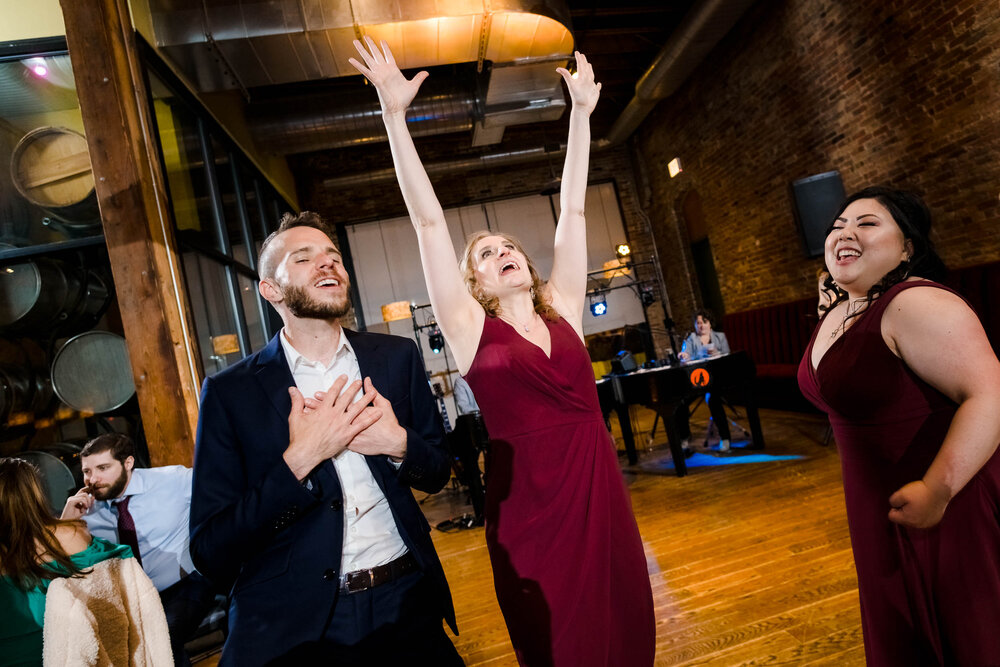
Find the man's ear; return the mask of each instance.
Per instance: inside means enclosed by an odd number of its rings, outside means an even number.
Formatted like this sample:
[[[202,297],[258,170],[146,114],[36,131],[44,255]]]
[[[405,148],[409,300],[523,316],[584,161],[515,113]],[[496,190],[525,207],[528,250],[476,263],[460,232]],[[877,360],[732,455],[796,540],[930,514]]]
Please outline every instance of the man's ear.
[[[278,287],[271,278],[265,278],[260,281],[258,285],[259,292],[262,297],[270,303],[278,303],[283,300],[283,295]]]
[[[135,460],[133,456],[129,456],[124,460],[123,464],[127,472],[131,472],[134,468]]]

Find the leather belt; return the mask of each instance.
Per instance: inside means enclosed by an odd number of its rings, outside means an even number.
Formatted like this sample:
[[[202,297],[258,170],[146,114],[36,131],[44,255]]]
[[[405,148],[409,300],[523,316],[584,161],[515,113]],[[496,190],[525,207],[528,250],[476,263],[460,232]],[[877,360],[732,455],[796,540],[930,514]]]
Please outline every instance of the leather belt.
[[[358,593],[396,580],[411,572],[419,571],[419,567],[416,560],[412,554],[408,553],[386,564],[348,573],[342,576],[341,580],[340,591],[347,594]]]

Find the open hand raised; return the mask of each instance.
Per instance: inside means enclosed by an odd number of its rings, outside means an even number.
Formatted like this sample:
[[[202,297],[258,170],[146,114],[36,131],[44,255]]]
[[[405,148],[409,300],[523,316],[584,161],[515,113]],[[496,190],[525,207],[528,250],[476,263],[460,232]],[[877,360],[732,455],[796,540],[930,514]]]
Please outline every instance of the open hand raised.
[[[365,63],[365,65],[350,57],[349,62],[371,82],[377,91],[384,114],[404,113],[412,102],[423,80],[427,78],[428,72],[422,71],[415,75],[412,80],[407,80],[398,67],[386,42],[381,40],[381,50],[370,36],[364,36],[365,44],[355,39],[354,44]]]
[[[589,114],[593,111],[600,96],[601,84],[595,82],[593,69],[585,55],[577,51],[575,57],[577,68],[576,76],[571,75],[567,69],[559,67],[555,70],[563,77],[573,101],[573,111],[582,111]]]

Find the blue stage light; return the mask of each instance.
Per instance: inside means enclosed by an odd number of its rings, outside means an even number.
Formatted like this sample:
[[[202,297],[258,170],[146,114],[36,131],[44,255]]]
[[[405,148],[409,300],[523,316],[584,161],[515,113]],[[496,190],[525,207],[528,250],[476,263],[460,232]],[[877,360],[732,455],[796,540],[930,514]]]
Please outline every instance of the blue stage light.
[[[606,314],[608,309],[605,295],[602,293],[595,293],[590,296],[590,310],[593,316],[598,317]]]

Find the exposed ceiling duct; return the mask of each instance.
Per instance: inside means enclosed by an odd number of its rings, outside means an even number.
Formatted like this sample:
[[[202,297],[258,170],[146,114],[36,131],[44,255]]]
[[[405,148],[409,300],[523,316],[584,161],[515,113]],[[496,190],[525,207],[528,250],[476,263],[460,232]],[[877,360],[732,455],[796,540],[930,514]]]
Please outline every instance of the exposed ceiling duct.
[[[463,171],[471,171],[536,162],[542,160],[560,158],[565,155],[566,146],[562,144],[557,147],[539,147],[521,150],[500,152],[453,160],[425,164],[425,169],[430,177],[455,173]],[[323,179],[323,188],[334,189],[362,186],[394,180],[396,177],[394,168],[388,168],[368,172]]]
[[[257,146],[270,153],[292,154],[386,141],[386,136],[379,106],[370,88],[364,89],[359,85],[359,95],[346,101],[336,94],[312,93],[280,98],[252,105],[248,110],[248,117]],[[406,114],[412,136],[424,136],[471,130],[483,103],[477,100],[472,86],[456,86],[454,82],[442,79],[428,79]]]
[[[593,150],[599,150],[617,145],[626,140],[659,102],[674,93],[714,47],[731,29],[755,0],[705,0],[694,7],[636,85],[636,94],[613,126],[608,136],[594,141]],[[564,148],[557,152],[547,152],[541,147],[536,149],[488,154],[479,157],[437,162],[425,165],[429,175],[443,175],[507,165],[520,164],[551,158],[564,153]],[[396,178],[393,169],[383,169],[367,173],[325,179],[322,184],[329,189],[354,185],[378,183]]]
[[[278,101],[256,99],[254,88],[357,75],[347,59],[357,55],[352,41],[364,34],[390,42],[397,63],[404,69],[475,62],[484,79],[462,87],[445,82],[451,89],[423,90],[408,117],[414,137],[468,130],[475,126],[474,146],[500,142],[505,126],[558,119],[566,108],[560,80],[553,68],[566,63],[573,46],[566,0],[408,0],[404,2],[357,0],[136,0],[143,8],[140,30],[152,31],[154,47],[175,64],[201,92],[239,88],[248,100],[248,116],[260,149],[273,153],[288,154],[385,141],[377,104],[314,93],[294,95]],[[493,77],[483,72],[486,63],[494,64]]]
[[[133,0],[141,9],[140,32],[153,32],[153,46],[180,67],[201,92],[254,87],[356,75],[347,58],[357,55],[352,42],[364,34],[392,43],[396,62],[404,69],[429,67],[462,62],[509,62],[518,59],[572,54],[573,42],[565,0],[382,0]]]
[[[254,87],[355,74],[346,61],[355,54],[352,40],[363,33],[393,44],[396,60],[404,69],[456,63],[486,64],[479,80],[427,81],[407,119],[414,136],[421,136],[472,130],[474,146],[499,142],[505,126],[558,119],[566,105],[554,60],[565,60],[573,45],[565,0],[411,0],[405,1],[331,0],[133,0],[147,5],[147,16],[155,34],[155,47],[179,66],[202,91],[239,87],[250,93],[249,116],[252,131],[261,148],[273,153],[289,154],[383,141],[385,137],[376,100],[362,104],[353,96],[312,93],[275,100],[254,97]],[[636,85],[635,95],[606,136],[595,141],[596,150],[627,140],[658,102],[672,94],[749,8],[755,0],[703,0],[692,7]],[[427,170],[439,174],[552,157],[541,148],[530,151],[503,151],[481,157],[440,162]],[[393,178],[391,169],[363,175],[364,183]],[[324,181],[333,188],[340,184],[339,178]]]
[[[556,120],[562,115],[566,106],[561,79],[554,71],[555,67],[566,63],[565,55],[553,58],[527,59],[488,68],[479,76],[469,67],[468,76],[456,75],[447,78],[432,76],[425,81],[418,96],[406,113],[410,133],[416,137],[475,130],[473,145],[485,145],[499,142],[506,126]],[[363,88],[358,84],[359,94],[346,101],[342,91],[327,93],[314,92],[255,102],[248,107],[248,119],[258,147],[271,153],[292,154],[386,141],[386,136],[379,105],[371,88]]]

